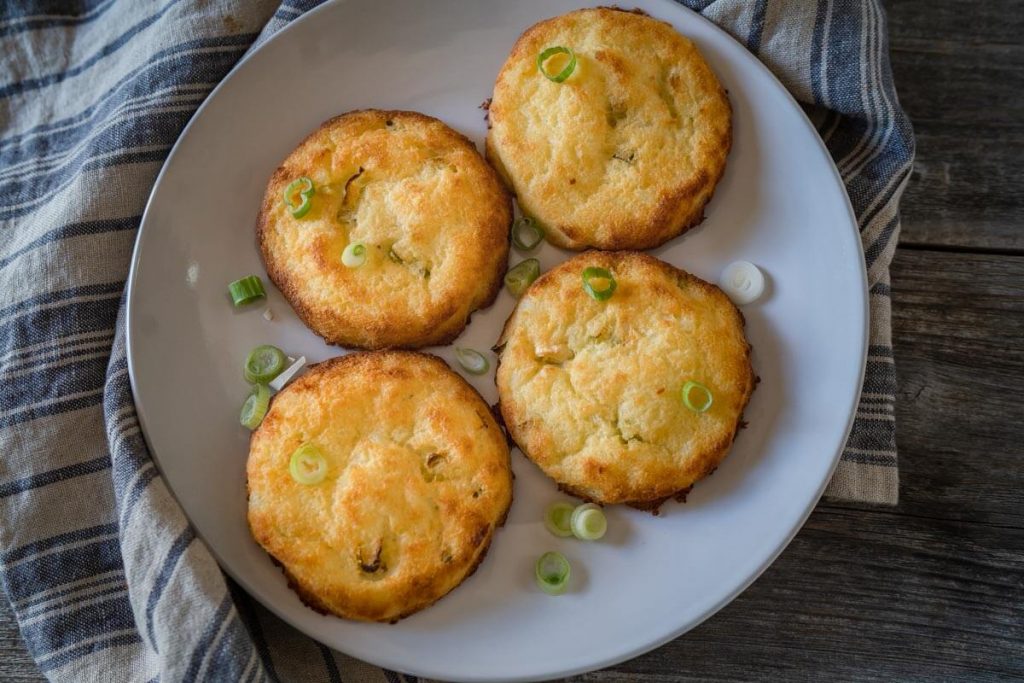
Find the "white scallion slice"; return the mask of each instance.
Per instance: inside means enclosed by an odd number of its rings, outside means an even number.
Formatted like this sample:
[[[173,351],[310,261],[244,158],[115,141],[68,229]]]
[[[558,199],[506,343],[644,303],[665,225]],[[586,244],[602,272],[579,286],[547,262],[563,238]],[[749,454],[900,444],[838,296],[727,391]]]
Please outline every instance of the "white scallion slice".
[[[467,348],[457,347],[455,349],[456,359],[461,367],[468,372],[475,375],[481,375],[487,372],[490,366],[489,362],[485,356],[476,350]]]
[[[538,586],[546,593],[553,595],[559,595],[565,592],[571,573],[569,561],[560,552],[545,552],[538,560],[535,566],[535,575]]]
[[[297,359],[289,358],[290,365],[269,383],[269,388],[275,391],[280,391],[288,382],[292,380],[295,376],[306,364],[306,358],[303,356]]]
[[[762,295],[765,287],[764,275],[756,265],[747,261],[737,261],[728,265],[723,271],[720,278],[719,285],[735,303],[741,305],[754,302]]]
[[[545,513],[544,520],[545,528],[551,533],[556,536],[563,537],[569,537],[573,535],[573,531],[571,527],[571,519],[575,508],[573,504],[566,502],[555,502],[548,507]]]
[[[356,242],[348,245],[344,250],[342,256],[342,262],[346,267],[355,268],[362,266],[366,261],[367,248],[364,244]]]
[[[580,505],[573,510],[570,521],[571,531],[578,538],[585,540],[598,540],[605,535],[607,528],[607,520],[603,511],[598,505],[591,503]]]
[[[294,451],[290,459],[289,468],[290,474],[296,482],[305,485],[315,485],[321,482],[327,477],[328,463],[322,452],[313,443],[305,443]]]

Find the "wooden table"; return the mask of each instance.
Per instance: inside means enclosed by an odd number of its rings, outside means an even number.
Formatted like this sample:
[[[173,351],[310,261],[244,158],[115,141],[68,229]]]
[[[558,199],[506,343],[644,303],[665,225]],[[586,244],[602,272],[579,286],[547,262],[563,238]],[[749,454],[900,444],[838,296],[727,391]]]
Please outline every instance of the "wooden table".
[[[918,145],[917,165],[903,203],[903,231],[892,271],[894,341],[898,381],[897,427],[901,475],[901,503],[895,508],[821,503],[784,554],[749,590],[699,628],[653,652],[612,669],[580,677],[592,681],[769,679],[804,680],[1000,680],[1024,678],[1024,83],[1024,0],[961,2],[950,0],[892,0],[889,4],[893,66],[902,103],[913,119]],[[42,679],[27,656],[5,601],[0,600],[0,681],[38,681]]]

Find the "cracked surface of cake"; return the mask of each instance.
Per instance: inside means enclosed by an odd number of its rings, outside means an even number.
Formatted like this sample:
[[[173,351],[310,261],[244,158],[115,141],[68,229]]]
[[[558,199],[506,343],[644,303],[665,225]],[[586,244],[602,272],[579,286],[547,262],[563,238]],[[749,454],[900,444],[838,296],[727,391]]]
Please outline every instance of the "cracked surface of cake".
[[[496,528],[503,524],[511,501],[512,479],[507,441],[485,402],[465,381],[435,356],[405,351],[380,351],[352,354],[318,364],[275,396],[268,413],[252,437],[247,465],[249,527],[255,539],[283,569],[293,590],[313,609],[356,620],[392,622],[433,604],[466,579],[484,558]]]
[[[694,44],[668,24],[638,13],[606,8],[578,10],[534,25],[519,38],[498,76],[489,108],[487,155],[516,195],[521,209],[544,227],[550,242],[566,249],[650,249],[698,224],[722,174],[731,144],[731,108],[724,89]],[[560,76],[572,58],[566,53],[553,53],[540,69],[538,59],[546,50],[561,47],[574,52],[575,66],[561,83],[544,76]]]
[[[713,471],[730,450],[755,383],[742,314],[719,288],[646,254],[635,252],[585,252],[555,267],[531,285],[506,323],[499,345],[500,359],[496,377],[502,415],[510,435],[526,455],[567,492],[598,503],[625,503],[654,510],[666,499],[684,494],[693,484]],[[598,300],[585,291],[583,273],[588,268],[602,268],[614,278],[615,287],[608,300]],[[709,392],[690,384],[689,407],[681,394],[690,382],[697,383]]]
[[[497,176],[469,140],[437,119],[413,112],[365,110],[350,112],[325,122],[291,153],[269,180],[257,224],[257,240],[269,275],[305,324],[329,343],[364,348],[404,347],[414,348],[451,342],[463,329],[473,311],[489,306],[499,291],[507,257],[512,200]],[[342,260],[348,246],[362,245],[361,265],[352,268]],[[293,186],[305,177],[313,184],[306,198],[301,193],[308,185]]]

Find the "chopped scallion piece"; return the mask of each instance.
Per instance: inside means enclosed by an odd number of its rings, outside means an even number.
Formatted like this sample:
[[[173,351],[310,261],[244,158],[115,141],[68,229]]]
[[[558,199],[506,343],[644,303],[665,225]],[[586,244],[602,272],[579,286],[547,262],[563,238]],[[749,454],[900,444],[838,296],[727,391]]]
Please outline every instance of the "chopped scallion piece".
[[[287,383],[291,381],[298,372],[303,368],[306,363],[306,358],[302,356],[296,360],[285,370],[269,383],[269,388],[275,391],[280,391]]]
[[[571,514],[570,525],[572,534],[583,540],[597,540],[603,537],[607,529],[607,521],[603,511],[597,504],[589,503],[576,507]]]
[[[554,82],[561,83],[568,79],[575,69],[577,61],[575,53],[569,48],[562,46],[554,46],[544,50],[538,55],[537,62],[538,69],[545,77]],[[559,54],[567,55],[569,59],[561,71],[554,74],[550,73],[545,67],[545,62],[551,58]]]
[[[728,265],[723,271],[719,282],[720,286],[735,303],[741,305],[751,303],[756,300],[763,294],[765,287],[765,276],[756,265],[747,261],[737,261]]]
[[[312,197],[315,193],[315,187],[313,182],[309,177],[301,176],[288,185],[284,193],[284,202],[288,206],[291,213],[295,218],[301,218],[307,214],[311,207],[311,201]]]
[[[545,528],[554,535],[561,537],[569,537],[573,535],[573,531],[571,527],[571,519],[574,511],[574,507],[571,503],[565,502],[555,502],[548,507],[545,513],[544,520]]]
[[[260,298],[265,296],[265,290],[259,277],[254,275],[250,275],[230,283],[228,287],[231,298],[234,306],[241,306],[252,302]]]
[[[540,275],[540,265],[538,259],[534,258],[530,258],[521,262],[507,272],[504,279],[505,284],[512,295],[518,298],[521,297],[526,290]]]
[[[529,252],[536,248],[544,240],[544,231],[537,225],[533,219],[525,216],[515,222],[512,231],[512,242],[520,251]]]
[[[267,411],[269,406],[270,396],[270,391],[266,385],[260,384],[254,386],[252,392],[243,404],[241,411],[240,420],[241,424],[253,431],[259,426]]]
[[[713,396],[710,390],[703,384],[693,380],[685,382],[681,392],[684,405],[690,410],[697,413],[701,413],[705,412],[712,406],[713,400]]]
[[[487,372],[489,368],[489,362],[485,356],[476,350],[467,348],[456,347],[455,352],[456,358],[461,367],[468,372],[475,375],[481,375]]]
[[[538,560],[535,566],[535,574],[538,585],[545,593],[552,595],[559,595],[565,592],[570,576],[570,565],[567,559],[560,553],[552,551],[543,554]]]
[[[271,345],[262,345],[253,349],[249,354],[245,362],[244,375],[247,381],[254,384],[267,384],[284,370],[287,357],[279,348]]]
[[[289,468],[290,474],[296,482],[305,485],[314,485],[320,483],[327,477],[328,465],[326,459],[319,449],[313,443],[305,443],[294,451],[290,459]]]
[[[342,256],[342,263],[349,268],[356,268],[362,266],[366,260],[366,246],[361,243],[350,243],[344,250]]]
[[[598,267],[589,267],[584,270],[582,275],[583,283],[583,287],[587,294],[597,301],[605,301],[611,298],[617,287],[617,283],[611,272],[606,269]]]

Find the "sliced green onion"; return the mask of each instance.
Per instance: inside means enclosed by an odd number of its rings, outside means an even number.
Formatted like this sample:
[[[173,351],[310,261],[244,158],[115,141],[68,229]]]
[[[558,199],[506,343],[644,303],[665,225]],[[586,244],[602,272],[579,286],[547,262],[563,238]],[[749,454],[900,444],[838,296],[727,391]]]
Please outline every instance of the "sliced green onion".
[[[552,595],[559,595],[565,592],[570,576],[570,565],[567,559],[560,553],[552,551],[543,554],[538,560],[535,566],[535,574],[538,585],[545,593]]]
[[[311,207],[311,199],[315,192],[315,187],[313,182],[309,177],[301,176],[288,185],[284,192],[284,202],[289,208],[292,215],[297,218],[301,218],[308,213]]]
[[[252,384],[264,384],[268,383],[280,374],[285,368],[287,358],[283,351],[273,345],[261,345],[251,350],[245,362],[244,373],[245,379]]]
[[[468,372],[475,375],[481,375],[487,372],[489,368],[489,362],[485,356],[476,350],[467,348],[457,347],[455,349],[456,359],[462,368]]]
[[[544,521],[545,528],[551,533],[556,536],[563,537],[569,537],[573,535],[571,523],[574,507],[571,503],[565,502],[555,502],[549,506],[545,512]]]
[[[344,250],[342,256],[342,263],[349,268],[356,268],[362,266],[366,260],[366,246],[361,243],[350,243]]]
[[[319,449],[313,443],[305,443],[294,451],[290,459],[289,470],[291,475],[296,482],[305,485],[314,485],[320,483],[326,478],[328,467],[326,459]]]
[[[598,267],[588,267],[582,272],[583,287],[587,294],[597,301],[605,301],[611,298],[617,287],[617,283],[611,272],[606,269]],[[595,280],[600,281],[607,283],[602,287],[595,286]]]
[[[545,77],[554,82],[558,83],[562,83],[573,73],[577,62],[575,54],[572,49],[562,46],[554,46],[544,50],[538,55],[537,62],[538,69]],[[547,60],[557,54],[564,54],[569,56],[569,60],[563,69],[556,74],[552,74],[546,70],[544,65]]]
[[[703,384],[693,380],[685,382],[681,394],[684,405],[690,410],[697,413],[701,413],[705,412],[712,406],[713,400],[713,396],[710,390]]]
[[[259,426],[267,412],[271,395],[268,387],[262,384],[258,384],[253,387],[252,392],[243,404],[241,411],[240,420],[241,424],[253,431]]]
[[[512,231],[512,242],[520,251],[529,252],[536,248],[544,240],[544,231],[537,225],[533,219],[525,216],[515,222]]]
[[[602,509],[597,504],[589,503],[576,507],[572,512],[570,521],[571,533],[582,540],[597,540],[603,537],[607,529],[607,520]]]
[[[512,295],[518,298],[521,297],[528,287],[539,277],[540,271],[540,265],[538,259],[534,258],[530,258],[521,262],[507,272],[504,279],[505,284]]]
[[[260,298],[265,296],[265,290],[259,277],[254,275],[250,275],[230,283],[228,287],[231,298],[234,306],[241,306],[252,302]]]
[[[312,203],[310,196],[303,195],[301,203],[296,207],[290,209],[292,215],[296,218],[303,218],[309,211],[311,209]]]

